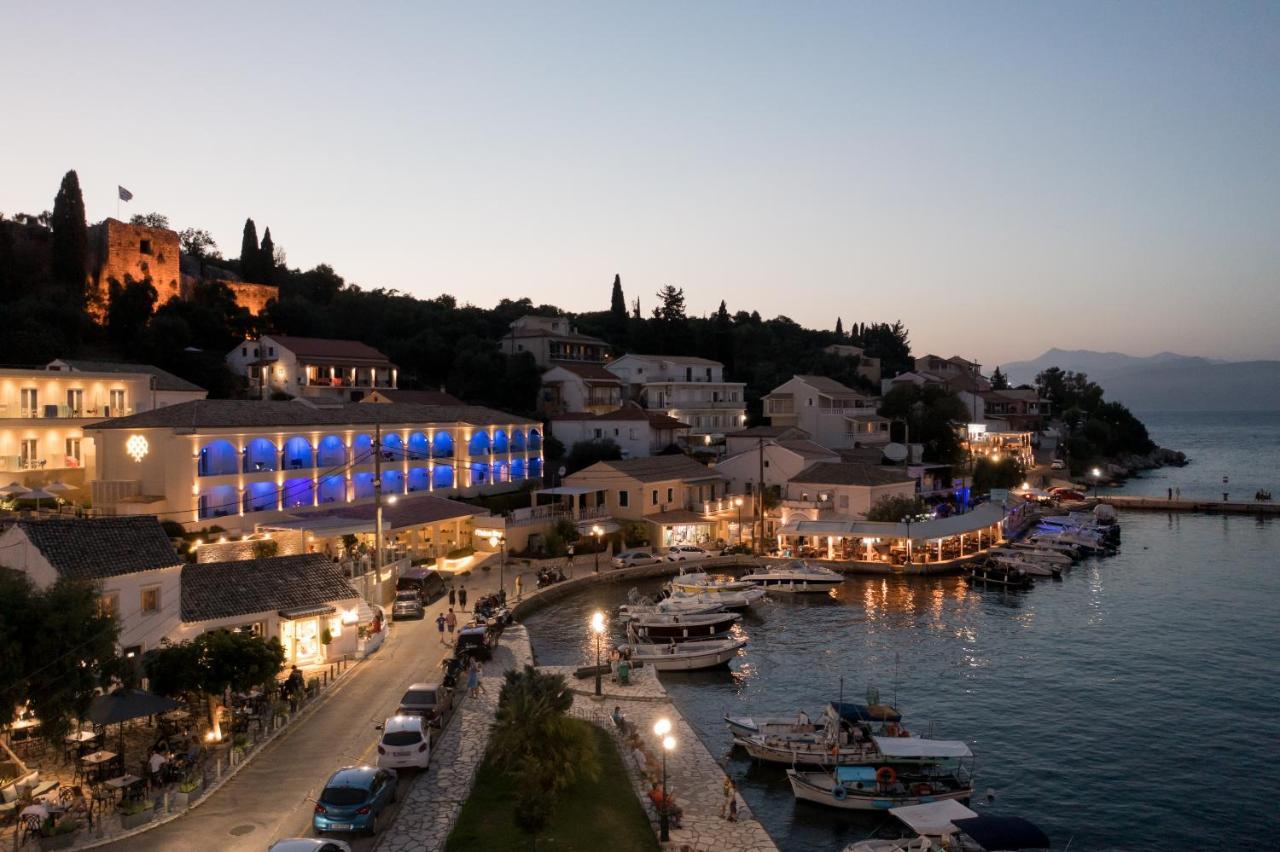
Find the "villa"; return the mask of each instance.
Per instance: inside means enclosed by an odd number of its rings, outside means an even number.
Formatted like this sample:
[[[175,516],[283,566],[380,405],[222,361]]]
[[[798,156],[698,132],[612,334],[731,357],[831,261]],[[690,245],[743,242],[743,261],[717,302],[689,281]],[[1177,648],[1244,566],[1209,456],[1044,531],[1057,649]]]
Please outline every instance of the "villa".
[[[665,411],[668,416],[689,425],[691,440],[710,444],[722,439],[725,433],[742,428],[746,423],[745,383],[725,381],[723,364],[708,359],[680,356],[662,356],[627,354],[609,363],[606,369],[623,381],[629,397],[651,411]]]
[[[883,445],[889,441],[889,420],[877,414],[880,399],[848,387],[825,376],[797,375],[764,396],[764,413],[774,427],[798,427],[808,433],[815,442],[832,449],[870,445]]]
[[[507,333],[500,341],[501,352],[511,356],[526,352],[532,355],[537,365],[545,369],[551,368],[559,362],[572,362],[602,364],[608,360],[609,345],[601,339],[579,333],[565,317],[525,315],[512,322]]]
[[[358,401],[375,390],[396,389],[397,368],[385,355],[374,348],[358,341],[271,335],[264,335],[257,339],[247,339],[229,353],[226,360],[233,372],[248,379],[251,394],[264,400],[274,394],[331,402]]]

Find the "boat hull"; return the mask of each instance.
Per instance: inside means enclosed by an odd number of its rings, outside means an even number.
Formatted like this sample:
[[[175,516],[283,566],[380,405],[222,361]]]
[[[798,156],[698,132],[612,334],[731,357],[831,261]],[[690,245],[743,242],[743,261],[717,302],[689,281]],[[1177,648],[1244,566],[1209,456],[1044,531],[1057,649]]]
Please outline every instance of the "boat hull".
[[[787,774],[795,798],[837,809],[855,811],[886,811],[890,808],[913,805],[950,799],[966,803],[972,796],[972,787],[921,795],[898,795],[882,794],[877,791],[859,792],[844,787],[843,797],[839,797],[834,792],[836,786],[828,775],[821,773],[804,773],[788,769]],[[821,784],[820,779],[825,779],[825,785]]]
[[[843,578],[829,580],[825,579],[817,580],[804,580],[770,579],[762,578],[758,580],[749,578],[757,587],[769,592],[787,594],[826,594],[844,582]]]
[[[833,753],[827,745],[820,741],[820,734],[813,743],[793,740],[781,740],[775,743],[767,742],[766,738],[756,735],[734,736],[734,744],[744,748],[751,757],[760,761],[793,766],[797,765],[821,767],[852,766],[885,763],[885,758],[870,744],[864,747],[842,747]]]
[[[720,637],[728,633],[736,623],[741,620],[741,616],[733,613],[725,613],[696,617],[690,617],[686,620],[663,619],[652,621],[641,619],[632,621],[631,625],[639,638],[661,642],[674,641],[679,642]]]
[[[653,667],[658,671],[691,671],[708,669],[726,665],[746,643],[746,638],[718,643],[718,648],[698,649],[686,652],[687,645],[677,646],[673,654],[651,653],[641,650],[634,650],[632,659]]]

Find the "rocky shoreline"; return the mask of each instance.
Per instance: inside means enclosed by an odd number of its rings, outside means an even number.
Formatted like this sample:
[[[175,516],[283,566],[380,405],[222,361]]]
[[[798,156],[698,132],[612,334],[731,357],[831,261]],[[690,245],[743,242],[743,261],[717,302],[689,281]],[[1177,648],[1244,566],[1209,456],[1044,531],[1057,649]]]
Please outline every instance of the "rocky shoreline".
[[[1158,447],[1146,455],[1133,454],[1124,456],[1107,463],[1104,468],[1105,478],[1112,481],[1130,478],[1143,472],[1166,467],[1185,467],[1190,461],[1184,452]]]

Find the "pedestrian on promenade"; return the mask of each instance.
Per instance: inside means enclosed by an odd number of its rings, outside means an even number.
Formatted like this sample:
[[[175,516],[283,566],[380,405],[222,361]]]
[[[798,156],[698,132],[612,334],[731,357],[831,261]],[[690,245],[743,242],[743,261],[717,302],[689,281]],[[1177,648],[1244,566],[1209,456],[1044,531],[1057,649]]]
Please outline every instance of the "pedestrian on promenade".
[[[485,694],[487,693],[483,684],[483,664],[477,660],[475,663],[476,677],[476,695]]]
[[[457,597],[460,608],[466,611],[467,603],[467,592],[464,586],[458,589]]]
[[[1173,499],[1173,488],[1171,487],[1169,488],[1168,489],[1168,498],[1171,502]]]
[[[437,616],[436,622],[439,634],[439,641],[441,645],[446,644],[444,636],[446,624],[446,619],[443,613]]]
[[[448,594],[448,602],[450,607],[454,606],[456,602],[456,597],[457,593],[454,587],[450,586]]]
[[[515,592],[515,597],[517,601],[521,599],[522,589],[522,579],[520,575],[517,575],[514,582]]]
[[[736,789],[732,779],[726,775],[723,786],[724,798],[720,813],[721,818],[727,818],[731,821],[736,821]]]
[[[1180,487],[1176,487],[1174,491],[1175,491],[1175,499],[1180,501]]]
[[[446,616],[446,625],[449,635],[449,641],[452,642],[455,629],[457,625],[457,618],[452,607],[450,607]]]
[[[471,698],[476,698],[478,693],[479,685],[479,663],[473,658],[469,667],[468,672],[467,686],[468,694]]]

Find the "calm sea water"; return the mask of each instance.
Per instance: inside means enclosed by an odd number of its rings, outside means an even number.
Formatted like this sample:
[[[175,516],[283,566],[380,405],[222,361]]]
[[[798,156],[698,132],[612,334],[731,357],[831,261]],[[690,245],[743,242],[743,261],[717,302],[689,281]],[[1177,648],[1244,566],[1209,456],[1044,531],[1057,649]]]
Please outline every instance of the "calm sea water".
[[[1258,489],[1269,490],[1280,499],[1280,412],[1245,412],[1233,413],[1211,412],[1141,412],[1137,415],[1144,421],[1153,440],[1161,446],[1185,452],[1192,462],[1184,468],[1164,468],[1128,481],[1117,493],[1165,496],[1168,488],[1180,488],[1183,498],[1220,499],[1224,489],[1235,499],[1251,499]],[[1224,475],[1230,480],[1224,487],[1222,482]]]
[[[851,579],[827,599],[774,601],[749,614],[742,627],[751,642],[729,671],[663,675],[673,699],[737,782],[747,800],[784,851],[831,850],[890,827],[883,816],[858,817],[794,801],[781,768],[756,764],[731,749],[722,714],[816,713],[844,687],[845,698],[861,697],[870,684],[899,705],[913,731],[966,740],[978,755],[977,778],[981,811],[1027,816],[1048,831],[1056,848],[1137,850],[1267,848],[1280,834],[1280,524],[1251,518],[1125,513],[1122,550],[1112,558],[1081,563],[1063,578],[1017,594],[970,590],[959,578]],[[544,663],[572,665],[593,656],[586,630],[591,611],[623,602],[626,588],[591,590],[542,611],[529,620],[536,655]],[[1218,418],[1199,427],[1148,420],[1157,443],[1185,450],[1198,461],[1182,471],[1184,497],[1196,483],[1197,466],[1211,463],[1245,484],[1252,455],[1208,440],[1202,428],[1222,436],[1247,428]],[[1254,447],[1271,448],[1271,471],[1279,476],[1280,417],[1256,427]]]

